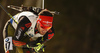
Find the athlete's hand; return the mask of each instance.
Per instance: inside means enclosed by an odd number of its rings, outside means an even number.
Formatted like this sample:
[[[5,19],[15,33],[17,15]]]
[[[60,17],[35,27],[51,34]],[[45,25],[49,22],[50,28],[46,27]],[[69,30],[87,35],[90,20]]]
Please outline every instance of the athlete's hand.
[[[44,44],[39,43],[35,44],[39,46],[32,48],[36,51],[34,52],[39,52],[41,49],[44,53]]]

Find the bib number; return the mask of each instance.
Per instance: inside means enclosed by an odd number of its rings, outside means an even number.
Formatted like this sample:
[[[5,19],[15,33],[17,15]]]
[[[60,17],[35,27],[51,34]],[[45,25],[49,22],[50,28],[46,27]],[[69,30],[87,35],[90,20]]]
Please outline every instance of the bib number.
[[[4,39],[4,47],[6,52],[9,50],[13,50],[12,38],[13,37],[8,37]]]

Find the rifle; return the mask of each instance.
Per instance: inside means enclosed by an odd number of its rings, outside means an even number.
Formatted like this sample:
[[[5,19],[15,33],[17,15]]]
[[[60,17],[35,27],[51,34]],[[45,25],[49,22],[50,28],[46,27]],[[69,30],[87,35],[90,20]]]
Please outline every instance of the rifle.
[[[30,8],[30,7],[24,7],[22,4],[19,8],[19,6],[10,5],[8,6],[7,7],[21,12],[24,11],[28,11]],[[59,15],[59,12],[55,11],[49,11],[54,14]],[[43,8],[33,7],[32,8],[35,9],[41,9]]]

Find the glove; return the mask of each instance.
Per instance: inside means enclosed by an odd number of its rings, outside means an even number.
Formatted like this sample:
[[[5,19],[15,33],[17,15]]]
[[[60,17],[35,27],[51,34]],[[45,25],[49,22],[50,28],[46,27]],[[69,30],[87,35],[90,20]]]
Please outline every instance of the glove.
[[[44,53],[44,44],[38,43],[37,44],[38,46],[37,47],[33,47],[33,49],[36,50],[34,51],[38,53],[41,49]]]
[[[44,50],[46,46],[44,46],[38,51],[40,52],[44,52],[46,50]]]

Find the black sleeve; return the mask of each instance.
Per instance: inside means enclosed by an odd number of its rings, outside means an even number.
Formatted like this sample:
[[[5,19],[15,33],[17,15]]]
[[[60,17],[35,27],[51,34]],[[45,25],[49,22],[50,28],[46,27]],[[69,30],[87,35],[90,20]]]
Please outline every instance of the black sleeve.
[[[52,38],[54,35],[54,28],[53,27],[44,35],[43,39],[44,41],[48,41],[48,40],[52,39]]]
[[[43,36],[43,40],[42,42],[42,37],[39,38],[35,41],[42,43],[43,43],[51,39],[52,39],[52,38],[54,35],[54,28],[53,27]]]
[[[13,39],[16,40],[21,40],[23,38],[24,34],[29,28],[31,26],[31,22],[30,21],[26,16],[22,16],[22,18],[21,16],[18,24],[14,35],[15,35]]]

